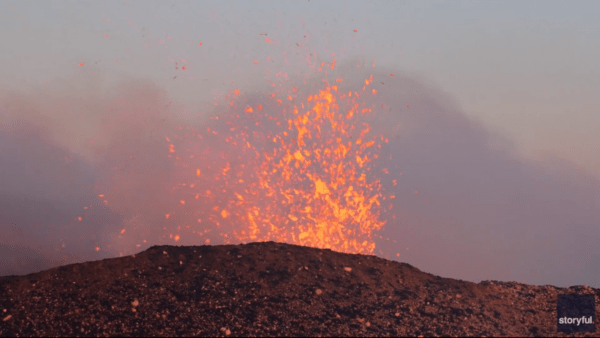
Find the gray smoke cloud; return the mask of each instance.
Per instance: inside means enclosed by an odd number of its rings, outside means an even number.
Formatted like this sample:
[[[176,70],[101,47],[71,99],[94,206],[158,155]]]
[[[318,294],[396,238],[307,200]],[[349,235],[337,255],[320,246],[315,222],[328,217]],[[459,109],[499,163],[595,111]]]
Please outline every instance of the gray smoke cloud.
[[[381,213],[388,223],[376,239],[378,255],[410,263],[420,269],[440,276],[476,281],[490,279],[562,286],[583,284],[600,287],[600,252],[596,244],[600,239],[600,182],[582,168],[549,155],[543,162],[533,162],[520,158],[515,147],[510,141],[464,114],[452,99],[426,80],[394,70],[366,68],[353,64],[338,66],[327,75],[330,82],[341,76],[340,91],[361,91],[365,78],[374,77],[368,90],[377,89],[377,95],[364,95],[365,105],[375,110],[366,120],[373,128],[372,134],[382,134],[390,140],[383,146],[381,160],[373,164],[373,177],[381,180],[386,193],[395,195],[393,210]],[[164,243],[165,214],[178,205],[169,193],[173,186],[185,179],[169,157],[165,135],[172,135],[182,124],[205,130],[207,112],[199,112],[195,123],[172,112],[168,96],[157,86],[144,80],[132,81],[111,89],[103,88],[94,77],[83,81],[68,81],[27,93],[5,93],[0,110],[0,241],[0,275],[25,274],[65,263],[111,257],[126,249],[140,251],[154,244]],[[310,79],[290,80],[288,86],[297,88],[302,95],[323,88],[322,75]],[[281,108],[264,100],[257,87],[245,92],[242,87],[242,101],[262,102],[266,110],[277,114]],[[205,244],[201,239],[188,239],[176,244]],[[250,131],[261,132],[261,127],[250,126]],[[387,167],[389,174],[377,174]],[[211,114],[220,112],[218,106]]]
[[[164,143],[159,140],[171,123],[168,114],[169,102],[164,92],[149,82],[140,80],[127,82],[109,90],[103,87],[101,79],[92,76],[83,80],[58,81],[51,87],[33,89],[31,93],[3,92],[0,117],[0,224],[3,230],[0,236],[0,275],[29,273],[61,264],[112,257],[119,252],[112,244],[129,219],[140,213],[149,220],[157,212],[152,208],[160,202],[168,182],[170,167],[163,157]],[[105,205],[104,198],[111,201]]]

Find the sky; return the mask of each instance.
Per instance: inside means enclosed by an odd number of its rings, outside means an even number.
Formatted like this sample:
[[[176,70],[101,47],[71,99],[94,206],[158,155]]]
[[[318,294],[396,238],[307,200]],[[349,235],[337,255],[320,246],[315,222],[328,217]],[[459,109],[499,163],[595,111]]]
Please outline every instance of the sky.
[[[391,160],[380,161],[399,179],[397,189],[386,175],[380,181],[397,196],[393,203],[398,219],[389,220],[376,241],[380,256],[403,261],[436,275],[474,281],[493,279],[535,284],[600,286],[600,227],[600,98],[600,25],[593,15],[600,10],[598,1],[561,2],[553,1],[503,2],[435,1],[308,1],[208,1],[204,2],[166,1],[5,1],[0,4],[0,101],[0,227],[4,228],[0,242],[0,275],[29,273],[62,263],[66,257],[77,261],[113,257],[135,245],[140,238],[123,239],[122,229],[137,229],[148,239],[138,250],[159,242],[165,208],[172,208],[167,192],[183,175],[163,157],[165,134],[183,125],[203,126],[210,114],[217,114],[235,88],[245,100],[259,100],[259,92],[290,87],[319,88],[317,69],[319,62],[338,62],[331,75],[345,77],[350,90],[372,75],[379,95],[372,102],[389,108],[370,120],[375,131],[389,135]],[[112,198],[107,205],[97,196],[104,191]],[[133,155],[143,158],[134,165],[126,161]]]

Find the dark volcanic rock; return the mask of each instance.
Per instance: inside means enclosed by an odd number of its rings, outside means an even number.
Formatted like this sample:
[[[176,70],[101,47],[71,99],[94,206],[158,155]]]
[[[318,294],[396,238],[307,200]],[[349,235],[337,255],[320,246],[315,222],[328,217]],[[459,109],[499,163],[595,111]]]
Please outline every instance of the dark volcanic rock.
[[[557,294],[600,294],[600,290],[587,287],[558,288],[551,286],[533,286],[510,282],[482,282],[478,284],[435,276],[421,271],[407,264],[389,261],[374,256],[354,255],[292,245],[269,242],[238,245],[182,247],[170,246],[155,246],[137,255],[64,266],[24,276],[0,277],[0,336],[7,336],[241,336],[331,336],[335,335],[356,336],[566,336],[557,333],[556,316]],[[596,322],[596,333],[580,334],[575,336],[596,336],[600,331]]]

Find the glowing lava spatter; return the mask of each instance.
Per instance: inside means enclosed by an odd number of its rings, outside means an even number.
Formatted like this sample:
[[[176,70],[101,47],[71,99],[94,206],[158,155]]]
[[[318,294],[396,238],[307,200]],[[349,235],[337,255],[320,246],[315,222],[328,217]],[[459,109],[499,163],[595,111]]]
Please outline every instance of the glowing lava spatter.
[[[383,198],[379,179],[369,179],[370,162],[377,159],[384,138],[380,135],[370,135],[370,127],[361,118],[372,111],[356,102],[362,94],[354,92],[341,93],[336,85],[328,85],[304,99],[288,95],[278,99],[275,94],[265,97],[263,102],[246,102],[242,105],[228,105],[228,111],[214,117],[202,133],[191,129],[183,135],[166,138],[170,155],[188,179],[172,189],[179,206],[166,217],[167,222],[189,222],[190,218],[198,221],[192,228],[203,228],[195,234],[204,237],[208,232],[221,234],[227,241],[277,241],[354,253],[373,253],[376,248],[371,236],[386,223],[380,219],[379,207]],[[372,79],[367,79],[362,89],[365,95],[372,94],[366,89]]]

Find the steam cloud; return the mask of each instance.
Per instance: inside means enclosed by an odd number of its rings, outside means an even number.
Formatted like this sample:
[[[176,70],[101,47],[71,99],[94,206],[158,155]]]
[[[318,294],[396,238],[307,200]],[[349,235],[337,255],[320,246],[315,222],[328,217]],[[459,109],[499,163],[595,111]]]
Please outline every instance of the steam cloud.
[[[382,134],[390,140],[380,161],[374,164],[372,172],[377,173],[387,167],[389,175],[372,174],[380,178],[386,193],[395,195],[393,212],[383,212],[387,224],[376,239],[377,252],[392,259],[400,252],[400,260],[437,275],[473,281],[492,279],[562,286],[584,284],[600,288],[600,253],[597,245],[600,241],[600,181],[573,164],[549,156],[545,162],[530,162],[519,158],[512,143],[463,114],[458,105],[436,88],[396,71],[339,66],[328,75],[330,81],[343,76],[340,91],[361,91],[365,79],[373,75],[372,89],[378,90],[376,96],[364,95],[366,107],[374,106],[374,113],[367,118],[375,134]],[[61,264],[118,256],[119,251],[134,249],[141,236],[148,241],[137,251],[159,243],[185,245],[204,244],[203,239],[183,237],[178,243],[164,238],[164,211],[176,207],[177,202],[169,193],[174,184],[184,179],[168,157],[168,145],[163,139],[182,125],[190,125],[171,110],[168,95],[151,83],[137,80],[107,91],[93,79],[58,83],[52,88],[37,89],[30,93],[3,93],[0,113],[0,275],[26,274]],[[315,92],[322,88],[321,76],[308,81],[288,84],[304,92]],[[281,107],[263,100],[259,93],[249,93],[242,99],[261,103],[276,114]],[[195,124],[200,130],[206,123],[204,111]],[[104,204],[99,194],[110,196],[108,204]]]

